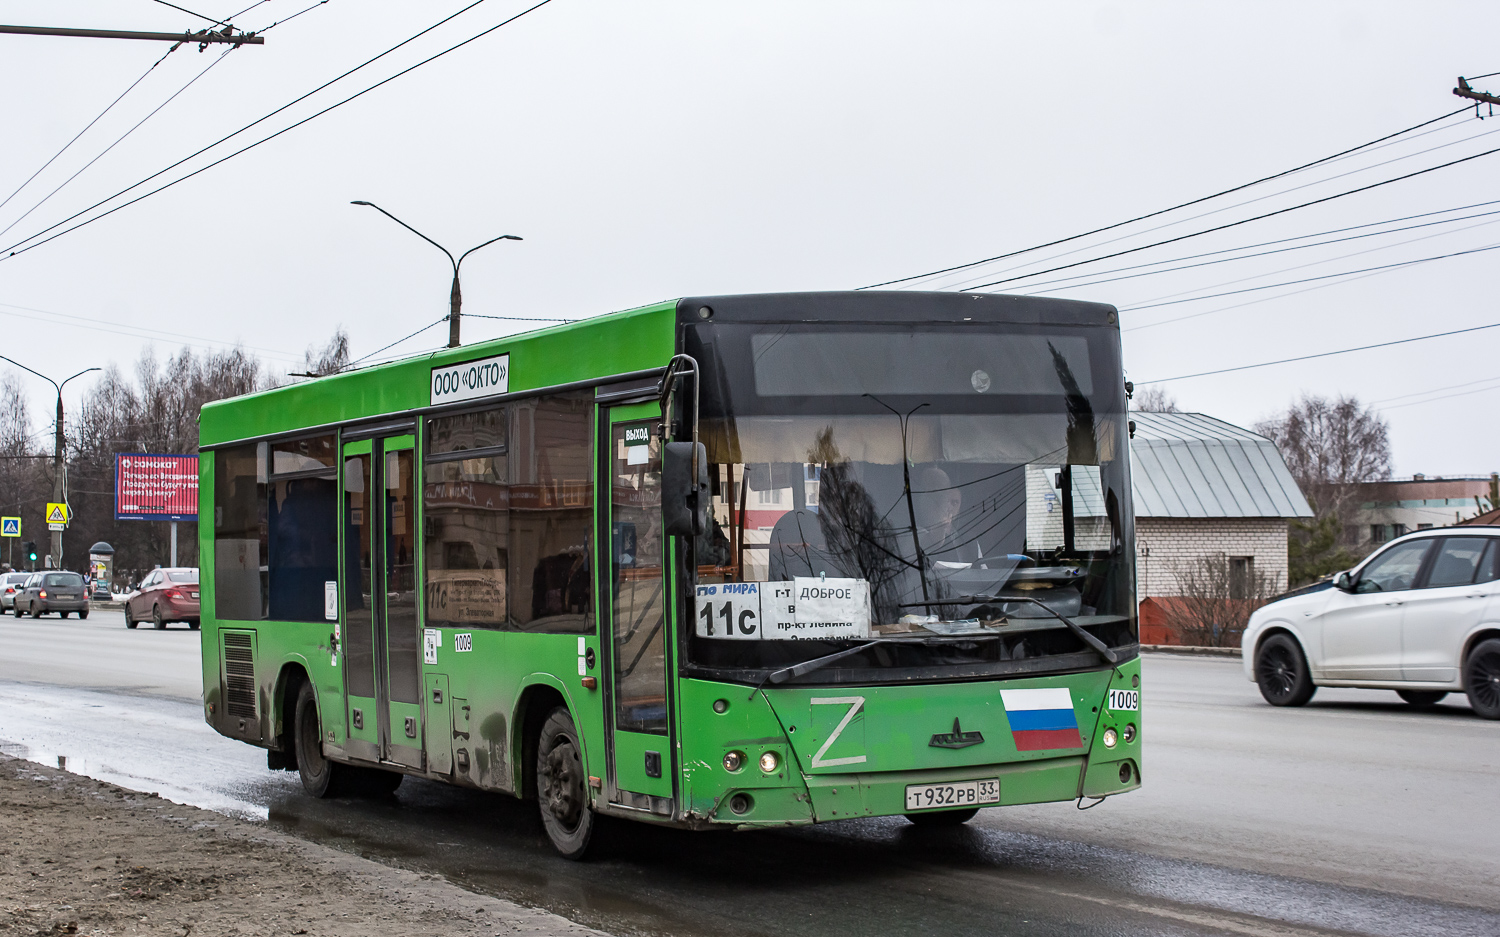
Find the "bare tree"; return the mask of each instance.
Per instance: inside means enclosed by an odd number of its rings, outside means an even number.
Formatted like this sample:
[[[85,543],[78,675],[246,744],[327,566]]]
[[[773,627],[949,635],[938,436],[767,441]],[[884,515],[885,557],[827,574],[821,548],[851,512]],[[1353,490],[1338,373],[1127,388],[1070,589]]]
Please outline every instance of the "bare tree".
[[[1320,515],[1336,516],[1340,533],[1350,528],[1358,505],[1357,484],[1389,478],[1392,465],[1387,422],[1374,410],[1350,395],[1331,399],[1305,394],[1284,413],[1255,425],[1255,431],[1275,441],[1292,475]]]
[[[1178,596],[1159,599],[1166,625],[1175,632],[1184,644],[1217,647],[1237,646],[1251,614],[1281,590],[1280,574],[1268,574],[1255,569],[1252,560],[1213,554],[1174,566]]]
[[[19,516],[33,524],[41,522],[45,502],[50,499],[50,475],[44,450],[37,445],[32,433],[32,424],[25,387],[19,374],[8,370],[0,381],[0,514]],[[7,539],[4,561],[14,562],[12,554],[18,543]]]
[[[350,359],[350,346],[348,333],[340,326],[336,330],[329,342],[320,350],[311,345],[306,348],[304,360],[305,373],[318,376],[335,375],[349,365]]]
[[[1145,412],[1152,412],[1175,413],[1180,412],[1178,404],[1175,398],[1163,388],[1155,385],[1142,391],[1136,395],[1132,403],[1134,410]]]

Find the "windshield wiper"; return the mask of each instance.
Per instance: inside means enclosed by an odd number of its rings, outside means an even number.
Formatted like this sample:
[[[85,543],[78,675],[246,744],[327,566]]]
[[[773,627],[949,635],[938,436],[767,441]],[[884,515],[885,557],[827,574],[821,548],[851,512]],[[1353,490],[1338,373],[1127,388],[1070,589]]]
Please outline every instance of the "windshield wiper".
[[[955,599],[933,600],[917,603],[908,603],[896,606],[900,608],[915,608],[930,605],[949,605],[956,606],[989,604],[1009,602],[1026,602],[1036,605],[1061,622],[1108,663],[1114,665],[1119,663],[1113,650],[1074,621],[1041,601],[1030,597],[1002,597],[980,594],[962,595]]]
[[[770,672],[752,692],[750,699],[765,686],[767,682],[779,684],[817,670],[829,664],[858,653],[879,644],[888,643],[889,639],[882,638],[870,641],[863,644],[774,671]]]

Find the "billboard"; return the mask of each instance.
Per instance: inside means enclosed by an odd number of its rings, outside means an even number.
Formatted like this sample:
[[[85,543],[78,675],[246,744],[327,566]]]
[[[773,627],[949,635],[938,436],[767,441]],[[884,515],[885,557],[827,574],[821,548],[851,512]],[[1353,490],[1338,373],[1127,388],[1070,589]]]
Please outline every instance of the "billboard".
[[[125,453],[116,455],[115,490],[115,516],[117,520],[197,521],[197,510],[199,473],[197,455]]]

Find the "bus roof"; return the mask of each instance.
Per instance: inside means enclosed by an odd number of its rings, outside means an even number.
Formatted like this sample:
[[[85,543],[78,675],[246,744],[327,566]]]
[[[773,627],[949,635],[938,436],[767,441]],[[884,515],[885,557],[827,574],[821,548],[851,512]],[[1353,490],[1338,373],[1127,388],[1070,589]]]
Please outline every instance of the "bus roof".
[[[207,447],[353,421],[408,414],[431,405],[432,370],[509,353],[508,393],[516,393],[664,367],[675,351],[675,326],[680,319],[691,321],[699,310],[709,306],[716,321],[989,322],[1115,326],[1118,317],[1113,306],[1088,302],[995,294],[905,291],[841,291],[686,297],[454,348],[447,348],[387,363],[206,404],[200,418],[200,446]]]

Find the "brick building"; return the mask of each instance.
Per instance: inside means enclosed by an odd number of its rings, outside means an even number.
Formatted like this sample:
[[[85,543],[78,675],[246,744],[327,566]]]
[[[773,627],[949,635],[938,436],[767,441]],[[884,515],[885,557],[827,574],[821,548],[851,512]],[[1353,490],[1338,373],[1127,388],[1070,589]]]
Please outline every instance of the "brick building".
[[[1136,425],[1131,443],[1133,494],[1136,523],[1138,599],[1179,595],[1178,572],[1208,556],[1228,557],[1232,573],[1246,577],[1257,572],[1275,578],[1275,589],[1287,588],[1287,534],[1289,518],[1312,517],[1311,509],[1271,440],[1204,414],[1139,412],[1129,415]]]

